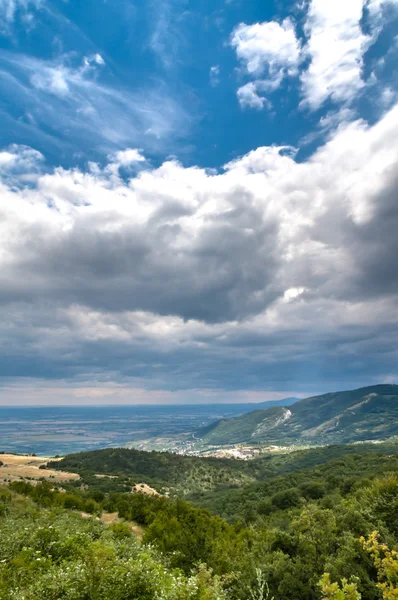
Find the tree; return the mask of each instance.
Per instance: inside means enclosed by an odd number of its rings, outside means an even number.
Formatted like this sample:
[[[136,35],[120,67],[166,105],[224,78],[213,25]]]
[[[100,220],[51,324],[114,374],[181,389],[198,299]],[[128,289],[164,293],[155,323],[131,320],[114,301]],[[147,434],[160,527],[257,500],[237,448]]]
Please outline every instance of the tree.
[[[321,590],[323,598],[322,600],[361,600],[361,595],[357,589],[357,582],[353,581],[349,582],[345,577],[341,581],[341,586],[337,583],[332,583],[330,577],[329,573],[325,573],[321,578],[318,584]]]
[[[369,553],[372,558],[378,574],[378,586],[382,593],[383,600],[396,600],[398,597],[398,552],[395,550],[390,550],[387,545],[379,542],[379,536],[377,531],[373,531],[366,539],[362,537],[361,540],[365,550]]]
[[[272,496],[271,500],[273,505],[278,509],[282,509],[282,510],[298,506],[301,501],[301,496],[299,490],[296,488],[292,488],[278,492]]]

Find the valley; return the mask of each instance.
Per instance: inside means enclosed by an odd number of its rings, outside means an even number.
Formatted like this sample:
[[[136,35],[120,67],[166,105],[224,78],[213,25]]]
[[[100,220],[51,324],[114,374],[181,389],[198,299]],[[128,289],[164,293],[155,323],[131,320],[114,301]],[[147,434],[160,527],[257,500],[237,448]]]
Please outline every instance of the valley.
[[[88,406],[12,407],[0,406],[0,451],[28,454],[34,453],[47,456],[108,447],[134,447],[145,450],[157,450],[187,453],[195,450],[195,431],[221,418],[229,418],[251,411],[258,406],[265,407],[285,404],[285,399],[256,404],[180,405],[170,405],[148,406],[143,405],[111,406]],[[286,401],[289,405],[299,399],[287,397]]]
[[[56,458],[0,453],[0,600],[28,599],[103,600],[128,598],[178,600],[353,600],[385,600],[380,583],[386,582],[395,595],[398,588],[398,564],[394,553],[398,545],[398,441],[396,417],[397,386],[377,386],[301,400],[286,407],[276,406],[212,420],[202,427],[180,433],[170,430],[126,445],[73,452]],[[376,550],[387,559],[391,555],[387,576],[373,557]],[[152,423],[154,434],[161,425]],[[126,447],[138,443],[143,448]]]

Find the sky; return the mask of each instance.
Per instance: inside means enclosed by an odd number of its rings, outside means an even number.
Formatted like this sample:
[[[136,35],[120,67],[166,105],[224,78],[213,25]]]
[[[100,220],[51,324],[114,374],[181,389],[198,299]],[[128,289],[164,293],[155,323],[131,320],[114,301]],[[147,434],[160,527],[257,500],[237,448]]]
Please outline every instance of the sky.
[[[295,2],[259,0],[0,0],[0,404],[42,404],[256,402],[398,381],[398,0],[299,0]]]

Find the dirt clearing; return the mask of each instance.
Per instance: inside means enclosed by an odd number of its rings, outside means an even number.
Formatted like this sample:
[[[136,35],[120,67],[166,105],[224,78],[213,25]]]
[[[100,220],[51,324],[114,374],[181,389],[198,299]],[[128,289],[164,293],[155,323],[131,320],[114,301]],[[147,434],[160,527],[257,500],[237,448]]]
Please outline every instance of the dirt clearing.
[[[103,511],[100,517],[95,517],[92,515],[84,512],[80,513],[83,518],[94,518],[101,521],[108,526],[114,524],[121,523],[125,523],[130,529],[132,533],[136,536],[139,541],[143,541],[142,540],[144,533],[144,528],[139,525],[133,521],[126,521],[120,518],[117,512],[111,513]]]
[[[132,489],[132,492],[137,493],[141,493],[149,495],[158,496],[162,496],[155,489],[151,487],[144,483],[141,483],[134,485]]]

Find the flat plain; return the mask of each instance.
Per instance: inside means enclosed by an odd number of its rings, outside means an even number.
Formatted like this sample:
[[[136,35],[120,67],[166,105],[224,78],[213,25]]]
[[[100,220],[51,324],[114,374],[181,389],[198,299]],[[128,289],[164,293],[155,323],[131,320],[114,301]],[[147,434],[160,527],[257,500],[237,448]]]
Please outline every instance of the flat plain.
[[[224,404],[226,405],[154,406],[73,406],[29,407],[0,407],[0,451],[47,456],[62,455],[80,451],[111,447],[134,447],[146,450],[170,450],[177,451],[186,445],[185,440],[192,439],[192,432],[221,418],[236,416],[253,409],[253,405],[242,405]]]

